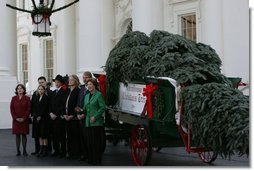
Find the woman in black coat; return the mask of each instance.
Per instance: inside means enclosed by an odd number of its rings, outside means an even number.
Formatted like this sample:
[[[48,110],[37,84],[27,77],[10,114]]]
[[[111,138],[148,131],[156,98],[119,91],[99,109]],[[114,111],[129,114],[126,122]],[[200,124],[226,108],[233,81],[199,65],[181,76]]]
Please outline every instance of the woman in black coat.
[[[49,123],[50,119],[49,114],[49,101],[50,103],[48,96],[46,95],[46,91],[45,87],[40,85],[37,90],[37,95],[33,101],[32,105],[33,107],[34,120],[37,128],[37,136],[39,137],[40,147],[40,151],[37,156],[46,156],[47,154],[47,149],[49,133]]]
[[[77,115],[75,111],[75,107],[77,106],[78,98],[80,89],[79,88],[79,80],[77,76],[76,75],[72,75],[70,76],[69,77],[69,88],[67,92],[66,108],[66,112],[64,116],[64,117],[66,121],[67,141],[67,153],[66,157],[69,158],[77,158],[81,157],[81,147],[80,138],[81,132],[79,128],[79,121],[77,117]]]

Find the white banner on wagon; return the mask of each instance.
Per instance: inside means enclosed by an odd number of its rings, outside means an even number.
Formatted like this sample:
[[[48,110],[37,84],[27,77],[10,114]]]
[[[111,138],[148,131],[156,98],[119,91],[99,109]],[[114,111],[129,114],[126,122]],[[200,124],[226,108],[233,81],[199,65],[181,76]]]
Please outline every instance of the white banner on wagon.
[[[140,116],[143,111],[146,101],[146,96],[143,96],[143,89],[147,85],[139,84],[128,83],[128,86],[126,86],[122,83],[120,83],[119,96],[119,107],[121,111],[133,114],[139,116]]]

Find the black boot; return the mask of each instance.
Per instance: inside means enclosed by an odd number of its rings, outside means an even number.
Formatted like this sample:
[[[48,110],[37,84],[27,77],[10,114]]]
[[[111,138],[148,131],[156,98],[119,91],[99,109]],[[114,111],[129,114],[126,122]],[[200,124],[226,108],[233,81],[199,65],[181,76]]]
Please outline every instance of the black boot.
[[[48,152],[48,150],[47,146],[44,146],[44,148],[42,156],[43,157],[47,156]]]
[[[21,155],[20,148],[20,143],[21,139],[20,141],[20,135],[16,135],[16,146],[17,152],[16,156],[20,156]]]
[[[30,154],[33,155],[37,155],[39,153],[40,149],[39,138],[35,138],[35,151]]]
[[[40,150],[38,154],[37,153],[37,157],[43,156],[42,155],[44,150],[44,146],[42,144],[40,147]]]
[[[23,151],[23,156],[28,156],[28,154],[25,148]]]
[[[17,150],[17,152],[16,156],[20,156],[21,154],[20,150]]]
[[[22,138],[23,152],[23,156],[28,156],[28,154],[26,150],[27,138],[25,134],[22,134]]]

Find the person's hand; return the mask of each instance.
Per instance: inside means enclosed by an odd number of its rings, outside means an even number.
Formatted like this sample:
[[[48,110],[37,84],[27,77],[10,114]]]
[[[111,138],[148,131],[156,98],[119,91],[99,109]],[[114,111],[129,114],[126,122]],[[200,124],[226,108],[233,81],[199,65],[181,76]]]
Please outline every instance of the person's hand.
[[[69,120],[68,115],[63,115],[63,116],[65,120]]]
[[[90,123],[94,123],[95,121],[95,117],[90,117]]]
[[[69,115],[68,118],[70,120],[72,120],[74,116],[73,115]]]
[[[75,110],[77,113],[81,113],[82,111],[82,109],[80,107],[76,107]]]
[[[83,120],[85,117],[82,113],[81,115],[77,115],[77,117],[79,120]]]
[[[55,114],[51,113],[50,112],[50,116],[52,120],[55,120],[57,116]]]
[[[41,118],[40,116],[36,118],[38,122],[42,119]]]
[[[21,123],[21,118],[16,118],[16,121]]]

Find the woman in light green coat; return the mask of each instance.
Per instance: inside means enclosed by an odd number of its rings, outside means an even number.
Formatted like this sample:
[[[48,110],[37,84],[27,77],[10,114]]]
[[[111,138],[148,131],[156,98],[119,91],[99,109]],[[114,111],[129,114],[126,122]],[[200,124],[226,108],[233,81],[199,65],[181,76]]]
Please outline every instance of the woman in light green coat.
[[[97,80],[95,79],[90,79],[92,80],[88,80],[87,84],[89,92],[90,93],[85,96],[83,112],[85,117],[85,125],[84,125],[87,129],[86,134],[88,154],[88,163],[91,164],[96,165],[101,164],[101,159],[103,151],[103,149],[105,141],[105,136],[104,121],[103,114],[105,111],[106,107],[103,95],[97,90],[98,84]]]

